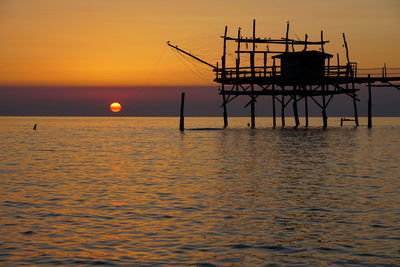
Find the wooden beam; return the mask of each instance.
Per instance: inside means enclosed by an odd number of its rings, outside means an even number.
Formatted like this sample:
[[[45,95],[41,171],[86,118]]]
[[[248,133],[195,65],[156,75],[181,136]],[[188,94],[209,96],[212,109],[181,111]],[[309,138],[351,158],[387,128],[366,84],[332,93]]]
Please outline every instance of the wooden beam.
[[[217,67],[201,59],[196,56],[193,55],[188,52],[185,51],[181,49],[176,46],[173,45],[168,42],[167,41],[167,45],[175,49],[184,54],[189,56],[190,57],[194,58],[196,60],[213,68],[213,69],[217,69],[215,68]]]
[[[227,40],[230,41],[239,41],[243,43],[254,43],[252,42],[258,43],[277,44],[286,44],[286,38],[278,39],[263,39],[257,38],[253,40],[253,38],[237,38],[227,37]],[[288,39],[288,42],[293,42],[294,45],[299,45],[304,46],[305,42],[306,41],[301,41],[292,39]],[[319,41],[307,41],[307,45],[321,45],[321,42]],[[324,44],[329,43],[329,41],[323,41]],[[220,37],[223,38],[223,36]]]
[[[264,54],[269,54],[267,53],[276,54],[281,54],[285,52],[283,51],[256,51],[248,50],[245,50],[241,51],[235,51],[235,53],[245,54],[246,53]]]

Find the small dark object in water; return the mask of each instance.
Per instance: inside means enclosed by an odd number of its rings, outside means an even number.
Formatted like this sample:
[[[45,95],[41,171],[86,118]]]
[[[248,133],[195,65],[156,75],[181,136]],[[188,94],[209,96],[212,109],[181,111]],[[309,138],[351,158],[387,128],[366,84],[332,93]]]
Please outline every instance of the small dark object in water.
[[[35,124],[33,128],[33,130],[36,130],[37,126],[37,124]]]
[[[27,235],[32,235],[36,233],[33,231],[29,231],[31,230],[23,232],[20,234]]]

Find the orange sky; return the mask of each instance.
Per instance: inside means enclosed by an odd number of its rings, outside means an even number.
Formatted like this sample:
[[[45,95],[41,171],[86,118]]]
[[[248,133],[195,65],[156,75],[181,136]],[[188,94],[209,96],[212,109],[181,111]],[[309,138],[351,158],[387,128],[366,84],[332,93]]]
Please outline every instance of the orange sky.
[[[222,43],[218,36],[222,34],[225,24],[230,27],[232,35],[236,34],[237,27],[242,27],[245,35],[250,35],[252,18],[257,19],[257,32],[263,37],[279,38],[284,36],[287,19],[291,24],[291,37],[303,37],[306,32],[311,40],[318,39],[320,30],[324,30],[326,38],[332,41],[325,50],[333,54],[340,53],[344,55],[340,33],[345,32],[349,43],[351,61],[359,62],[359,67],[381,67],[385,61],[389,67],[400,67],[400,53],[398,49],[400,41],[400,0],[308,0],[296,1],[290,0],[228,1],[148,0],[144,1],[122,0],[0,0],[0,86],[8,85],[29,86],[99,86],[212,85],[212,72],[202,65],[184,65],[181,59],[164,43],[169,40],[193,52],[214,64],[220,56]]]

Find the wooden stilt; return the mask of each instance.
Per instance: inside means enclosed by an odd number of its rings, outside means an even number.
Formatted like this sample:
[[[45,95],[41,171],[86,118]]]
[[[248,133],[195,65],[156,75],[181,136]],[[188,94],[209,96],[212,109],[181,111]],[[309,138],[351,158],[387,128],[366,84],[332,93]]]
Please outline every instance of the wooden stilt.
[[[254,129],[255,127],[255,101],[254,97],[252,97],[251,106],[251,128]]]
[[[274,92],[275,94],[275,86],[273,83],[272,88],[273,92],[272,99],[273,119],[273,128],[277,127],[276,126],[276,108],[275,99],[276,101],[275,97]]]
[[[357,103],[355,89],[355,85],[356,84],[352,83],[352,92],[353,90],[352,96],[353,100],[354,114],[354,119],[356,126],[359,126],[358,113],[357,107]]]
[[[369,95],[368,102],[368,128],[371,128],[372,126],[372,102],[371,91],[371,87],[370,74],[368,74],[369,81],[368,82],[368,97]]]
[[[297,128],[300,124],[299,119],[297,105],[297,103],[296,96],[293,100],[293,109],[295,120],[295,128]]]
[[[256,45],[255,41],[256,37],[256,20],[253,20],[253,37],[252,52],[250,55],[250,59],[251,75],[254,80],[255,78],[255,55]],[[255,97],[253,96],[251,96],[252,101],[251,102],[251,128],[254,129],[255,127]],[[252,84],[251,87],[251,91],[254,92],[254,84]]]
[[[305,105],[305,127],[307,128],[309,126],[308,111],[308,101],[307,97],[304,97]],[[305,88],[306,90],[306,87]]]
[[[322,95],[323,104],[322,105],[322,110],[323,124],[323,128],[326,129],[328,125],[327,119],[326,108],[326,102],[325,89],[325,85],[322,85],[323,94]]]
[[[180,131],[184,131],[184,109],[185,93],[183,92],[182,91],[181,98],[180,115],[180,122],[179,129]]]
[[[298,113],[297,104],[297,98],[295,93],[293,96],[293,110],[295,121],[295,128],[296,128],[300,125]],[[296,90],[296,86],[294,86],[293,88],[294,92]]]
[[[222,71],[221,75],[224,79],[226,76],[226,40],[228,27],[226,26],[225,25],[224,36],[223,46],[222,65]],[[225,92],[224,83],[221,84],[221,85],[223,101],[223,110],[224,126],[222,127],[226,128],[228,125],[228,121],[226,105],[226,97],[224,93]]]
[[[282,127],[285,127],[285,97],[286,96],[282,95],[281,102],[281,119]]]
[[[226,98],[225,94],[222,94],[223,100],[223,116],[224,124],[223,128],[229,127],[228,126],[228,118],[226,104]]]

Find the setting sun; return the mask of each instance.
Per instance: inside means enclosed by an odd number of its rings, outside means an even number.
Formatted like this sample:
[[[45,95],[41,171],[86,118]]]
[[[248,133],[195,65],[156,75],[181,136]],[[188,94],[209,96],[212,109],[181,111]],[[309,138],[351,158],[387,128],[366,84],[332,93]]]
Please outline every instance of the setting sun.
[[[116,102],[112,103],[110,106],[110,110],[113,112],[118,112],[120,111],[122,107],[120,103]]]

